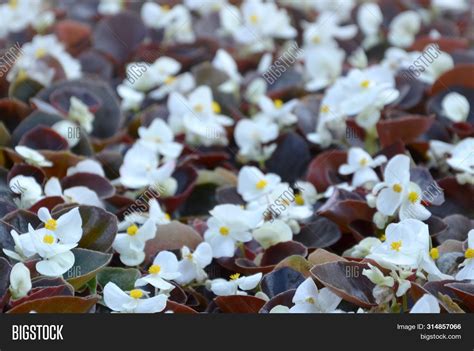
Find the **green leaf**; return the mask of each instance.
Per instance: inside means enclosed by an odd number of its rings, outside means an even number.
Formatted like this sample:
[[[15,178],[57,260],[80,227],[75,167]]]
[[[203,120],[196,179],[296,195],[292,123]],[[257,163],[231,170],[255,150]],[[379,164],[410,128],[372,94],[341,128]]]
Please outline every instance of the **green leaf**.
[[[75,257],[75,265],[62,276],[77,290],[97,275],[100,269],[106,266],[110,261],[113,255],[80,248],[76,248],[72,250]]]
[[[139,270],[134,268],[107,267],[104,267],[97,275],[97,282],[103,287],[109,282],[113,282],[123,290],[125,291],[132,290],[134,287],[135,282],[141,275]]]

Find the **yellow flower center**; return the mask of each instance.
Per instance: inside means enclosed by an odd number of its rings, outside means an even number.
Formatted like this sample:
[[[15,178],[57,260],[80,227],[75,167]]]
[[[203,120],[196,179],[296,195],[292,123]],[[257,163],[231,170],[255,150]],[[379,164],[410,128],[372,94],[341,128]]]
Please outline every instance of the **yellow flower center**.
[[[138,229],[137,225],[134,224],[130,226],[127,229],[127,234],[131,236],[133,236],[137,234]]]
[[[295,197],[295,203],[300,206],[303,206],[305,203],[303,196],[300,194],[296,194]]]
[[[311,304],[314,304],[315,302],[314,298],[312,297],[307,297],[305,301]]]
[[[139,289],[134,289],[130,291],[129,294],[132,298],[136,299],[140,299],[143,295],[143,291]]]
[[[214,101],[212,103],[212,108],[213,112],[217,114],[221,113],[221,107],[218,102]]]
[[[220,227],[219,231],[222,236],[227,236],[229,233],[229,228],[225,226],[221,226],[223,227]]]
[[[160,265],[159,265],[154,264],[149,267],[148,272],[151,274],[158,274],[161,270],[161,269]]]
[[[360,167],[361,166],[363,167],[366,166],[368,162],[367,158],[363,157],[363,158],[359,160]]]
[[[15,9],[18,5],[18,0],[9,0],[9,3],[8,3],[10,7],[10,8]]]
[[[312,43],[317,44],[319,44],[321,40],[320,36],[316,35],[312,37]]]
[[[240,273],[237,273],[230,275],[230,280],[236,280],[240,277]]]
[[[49,230],[54,231],[57,229],[57,222],[56,220],[51,218],[52,219],[47,220],[47,222],[45,224],[45,228]]]
[[[253,24],[257,24],[259,20],[259,17],[255,14],[254,14],[250,16],[250,22]]]
[[[439,258],[439,250],[436,248],[432,248],[430,251],[430,255],[433,260],[435,260]]]
[[[402,245],[402,241],[400,240],[401,241],[396,241],[391,243],[391,249],[395,251],[399,252]]]
[[[263,179],[259,180],[256,184],[256,188],[260,190],[264,189],[267,186],[268,182],[266,180]]]
[[[468,259],[473,259],[474,257],[474,249],[472,248],[468,248],[465,252],[465,258]]]
[[[417,193],[414,191],[413,191],[408,194],[408,199],[412,204],[416,203],[419,197],[418,193]]]
[[[166,4],[165,4],[161,6],[161,10],[164,12],[168,12],[170,9],[170,5]]]
[[[201,104],[198,104],[194,106],[194,108],[195,112],[199,113],[203,112],[204,108],[205,107]]]
[[[17,76],[17,80],[20,81],[25,79],[28,78],[28,75],[25,69],[20,69],[18,72]]]
[[[171,216],[167,213],[165,213],[164,216],[166,220],[171,220]]]
[[[176,79],[177,78],[173,76],[169,76],[165,78],[164,83],[167,85],[172,84]]]
[[[35,53],[36,58],[39,59],[40,59],[47,55],[47,53],[46,49],[42,48],[38,48]]]
[[[321,112],[323,113],[327,113],[331,110],[330,109],[328,105],[322,105],[320,109]]]
[[[363,80],[360,84],[361,87],[364,88],[368,88],[370,84],[370,80]]]
[[[45,236],[44,234],[43,241],[45,244],[49,244],[49,245],[53,244],[55,240],[54,241],[54,236],[50,234],[46,234]]]
[[[192,253],[189,253],[185,255],[185,258],[189,259],[187,260],[192,260],[193,258],[193,257]]]
[[[380,239],[383,243],[386,239],[386,238],[385,234],[382,234],[380,237]]]
[[[274,99],[274,106],[278,109],[279,109],[283,106],[284,102],[280,99],[276,99],[275,101]]]
[[[398,184],[394,184],[392,188],[394,192],[399,193],[402,191],[402,187],[401,185],[397,183]]]

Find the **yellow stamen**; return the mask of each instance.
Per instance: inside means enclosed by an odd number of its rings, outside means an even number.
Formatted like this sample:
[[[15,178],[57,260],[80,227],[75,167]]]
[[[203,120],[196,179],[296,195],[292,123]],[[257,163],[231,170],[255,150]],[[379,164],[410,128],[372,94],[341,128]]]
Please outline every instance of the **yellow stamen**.
[[[55,240],[54,241],[54,236],[50,234],[46,234],[45,236],[44,234],[43,241],[45,244],[49,244],[49,245],[53,244]]]
[[[170,11],[170,5],[166,4],[165,4],[161,6],[161,10],[164,12],[166,12]]]
[[[160,265],[156,265],[154,264],[149,267],[148,272],[151,274],[158,274],[161,270],[161,269]]]
[[[47,222],[45,224],[45,228],[49,230],[54,231],[57,229],[57,222],[56,220],[51,218],[52,219],[47,220]]]
[[[363,157],[365,158],[360,159],[359,162],[360,166],[364,167],[365,166],[366,166],[368,162],[367,158]]]
[[[416,203],[419,197],[418,193],[417,193],[414,191],[413,191],[408,194],[408,199],[412,204]]]
[[[193,256],[190,252],[189,254],[186,254],[185,257],[186,258],[190,260],[194,259],[193,258]]]
[[[212,104],[212,109],[214,113],[219,114],[221,113],[221,106],[215,101],[213,101]]]
[[[18,72],[17,76],[17,80],[20,81],[25,79],[28,78],[28,75],[25,69],[20,69]]]
[[[258,23],[259,19],[260,18],[256,15],[254,14],[249,17],[251,18],[249,18],[251,23],[254,24]]]
[[[165,213],[164,216],[166,220],[171,220],[171,216],[167,213]]]
[[[473,259],[474,257],[474,249],[472,248],[468,248],[465,252],[465,258],[468,259]]]
[[[402,187],[401,185],[397,183],[398,184],[394,184],[392,188],[394,192],[399,193],[402,191]]]
[[[195,112],[199,113],[203,112],[204,108],[202,104],[198,104],[194,106],[194,108]]]
[[[240,277],[240,273],[237,273],[230,275],[230,280],[236,280]]]
[[[8,5],[9,3],[9,7],[13,9],[17,8],[18,4],[18,0],[9,0]]]
[[[223,227],[220,227],[219,231],[222,236],[227,236],[229,233],[229,228],[225,226],[221,226]]]
[[[365,80],[361,82],[360,85],[362,88],[368,88],[370,84],[370,80]]]
[[[132,298],[136,299],[140,299],[143,295],[143,291],[139,289],[134,289],[130,291],[129,294]]]
[[[134,224],[130,226],[127,229],[127,234],[131,236],[133,236],[137,234],[138,229],[137,225]]]
[[[386,238],[385,234],[382,234],[380,237],[380,239],[383,243],[386,239]]]
[[[169,76],[165,78],[164,83],[167,85],[172,84],[176,79],[177,78],[173,76]]]
[[[267,186],[268,182],[266,180],[263,179],[259,180],[256,184],[256,188],[260,190],[264,189]]]
[[[300,206],[303,206],[305,203],[303,196],[300,194],[296,194],[295,197],[295,203]]]
[[[313,42],[311,43],[318,44],[319,44],[321,40],[320,36],[316,35],[314,36],[313,36],[311,41]]]
[[[283,106],[284,102],[280,99],[276,99],[275,101],[274,99],[274,106],[278,109],[279,109]]]
[[[327,113],[331,110],[330,109],[328,105],[322,105],[320,109],[321,112],[323,113]]]
[[[430,255],[433,260],[435,260],[439,258],[439,250],[436,248],[432,248],[430,251]]]
[[[41,58],[42,58],[47,55],[47,53],[46,49],[42,48],[38,48],[35,53],[36,58],[40,59]]]
[[[314,304],[315,302],[314,298],[310,297],[307,297],[305,301],[311,304]]]
[[[391,249],[395,251],[399,252],[402,245],[402,241],[400,240],[401,241],[396,241],[391,243]]]

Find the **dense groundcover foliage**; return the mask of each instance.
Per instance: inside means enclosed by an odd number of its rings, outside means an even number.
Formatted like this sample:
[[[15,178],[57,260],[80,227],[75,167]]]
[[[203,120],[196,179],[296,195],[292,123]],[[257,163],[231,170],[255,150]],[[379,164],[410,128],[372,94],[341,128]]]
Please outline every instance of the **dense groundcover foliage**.
[[[7,313],[111,313],[451,313],[474,311],[474,66],[472,4],[467,0],[325,1],[250,0],[118,1],[111,0],[63,1],[16,0],[0,5],[0,309]]]

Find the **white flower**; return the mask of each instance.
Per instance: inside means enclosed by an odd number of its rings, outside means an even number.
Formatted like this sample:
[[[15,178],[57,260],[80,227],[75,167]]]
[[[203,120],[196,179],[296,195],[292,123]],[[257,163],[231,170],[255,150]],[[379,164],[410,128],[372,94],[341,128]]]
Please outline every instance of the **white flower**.
[[[57,219],[52,218],[51,214],[47,208],[43,207],[39,209],[37,214],[39,219],[44,223],[44,228],[49,231],[54,233],[57,238],[64,244],[76,244],[81,238],[83,233],[82,228],[82,220],[78,206],[72,209],[62,215]]]
[[[184,0],[184,4],[191,10],[197,11],[201,14],[207,14],[218,11],[222,8],[227,5],[227,0],[207,0],[203,2],[202,0]]]
[[[265,118],[256,118],[254,119],[243,119],[238,122],[235,128],[234,133],[235,142],[239,147],[239,153],[244,159],[257,161],[264,160],[270,157],[276,146],[272,144],[267,146],[262,145],[270,142],[278,137],[279,131],[278,125]]]
[[[336,312],[337,307],[342,299],[336,295],[328,288],[324,288],[319,291],[313,279],[308,277],[304,282],[299,285],[292,300],[294,306],[290,308],[290,313],[329,313]]]
[[[188,284],[195,280],[198,282],[202,282],[207,276],[206,271],[205,273],[204,268],[210,264],[212,260],[212,249],[210,245],[206,242],[201,242],[192,253],[186,245],[181,250],[181,254],[182,258],[178,265],[178,270],[182,275],[174,279],[178,284]]]
[[[324,194],[323,193],[325,199],[331,197],[336,189],[340,189],[345,190],[351,192],[356,189],[354,187],[345,182],[329,186],[326,190]]]
[[[216,279],[211,282],[211,289],[214,294],[218,296],[239,295],[247,295],[246,291],[254,289],[259,283],[262,277],[262,273],[258,273],[250,276],[241,277],[239,273],[235,273],[230,276],[230,280],[220,279]]]
[[[305,67],[308,77],[308,81],[305,86],[306,90],[313,92],[326,87],[334,82],[341,74],[345,56],[345,52],[337,46],[321,46],[323,47],[310,48],[306,49],[304,55]]]
[[[70,99],[70,106],[68,114],[68,118],[73,121],[77,122],[79,125],[83,127],[86,132],[90,133],[93,129],[93,122],[95,118],[94,114],[91,113],[87,105],[86,105],[79,99],[73,96]]]
[[[357,26],[354,25],[340,26],[338,18],[330,13],[321,13],[314,23],[303,22],[304,34],[304,43],[307,48],[318,46],[322,48],[327,48],[331,46],[337,46],[335,39],[346,40],[352,39],[357,34]]]
[[[363,48],[359,47],[360,48],[355,49],[350,55],[347,60],[350,65],[356,68],[362,69],[367,67],[368,65],[368,59],[366,54]]]
[[[148,128],[142,126],[138,128],[138,135],[140,136],[139,143],[143,144],[147,147],[170,159],[176,159],[181,154],[183,147],[181,144],[174,142],[174,136],[172,130],[168,126],[165,121],[156,117]]]
[[[30,272],[29,270],[23,263],[19,262],[12,267],[10,274],[10,287],[9,289],[13,298],[16,299],[26,296],[32,287]]]
[[[464,172],[470,174],[474,174],[474,138],[470,137],[462,140],[453,148],[451,152],[451,156],[447,160],[448,165],[457,171]]]
[[[311,0],[311,5],[320,13],[327,13],[335,17],[340,21],[345,21],[349,19],[351,12],[354,7],[356,3],[354,0],[319,0],[317,1]]]
[[[273,48],[273,38],[284,39],[289,39],[294,38],[297,34],[297,30],[290,25],[290,19],[285,9],[279,9],[275,3],[256,0],[251,1],[247,0],[241,6],[241,12],[234,6],[225,6],[220,12],[222,26],[227,32],[231,33],[236,41],[247,46],[250,51],[255,52]]]
[[[175,255],[168,251],[161,251],[155,258],[152,264],[148,269],[149,274],[143,277],[138,279],[135,283],[135,287],[143,286],[149,284],[153,285],[156,288],[161,290],[168,291],[172,290],[175,287],[167,281],[174,280],[182,274],[178,272],[178,261]]]
[[[431,6],[436,9],[440,11],[445,11],[462,12],[466,11],[469,7],[469,1],[467,0],[432,0],[431,2]]]
[[[291,241],[293,237],[292,229],[282,220],[277,219],[272,222],[265,222],[262,226],[257,229],[253,231],[253,236],[256,241],[265,249],[269,247],[277,244],[281,242]]]
[[[105,177],[105,174],[101,164],[99,162],[92,159],[86,159],[79,162],[74,166],[68,168],[67,171],[67,176],[73,175],[79,173],[87,173],[96,174],[100,176]]]
[[[384,267],[392,269],[400,268],[417,269],[423,270],[429,274],[429,279],[449,279],[449,276],[441,273],[430,256],[430,237],[427,225],[415,219],[407,219],[397,223],[392,223],[387,226],[385,233],[386,239],[382,244],[375,247],[367,257],[374,260]]]
[[[443,113],[446,117],[455,122],[465,122],[469,114],[470,106],[469,102],[466,97],[460,94],[455,92],[451,92],[444,97],[442,101],[442,105]]]
[[[424,66],[418,71],[419,73],[418,79],[423,82],[429,84],[433,84],[439,76],[440,76],[444,73],[450,70],[454,67],[454,62],[452,57],[447,53],[439,50],[439,48],[436,48],[436,57],[433,62],[426,66]],[[424,51],[429,50],[426,47]]]
[[[159,157],[154,151],[145,146],[140,143],[135,143],[132,148],[128,150],[124,158],[124,162],[120,168],[120,181],[125,186],[132,189],[137,189],[151,185],[161,184],[170,178],[175,168],[175,161],[168,161],[159,168]]]
[[[113,282],[110,282],[105,285],[103,293],[105,305],[115,312],[128,313],[157,313],[163,311],[166,307],[168,297],[164,294],[160,294],[150,298],[147,295],[148,293],[140,289],[133,289],[128,294],[122,290]]]
[[[358,258],[364,258],[376,247],[382,243],[378,238],[372,237],[367,237],[362,240],[356,245],[343,253],[343,256],[346,256]]]
[[[16,0],[0,4],[0,16],[2,19],[0,26],[0,38],[4,38],[10,33],[20,32],[28,28],[29,25],[34,25],[37,19],[41,15],[44,8],[45,3],[37,0]]]
[[[468,247],[465,253],[465,261],[459,266],[463,268],[458,272],[456,276],[456,280],[474,280],[474,229],[471,229],[468,234]]]
[[[168,107],[170,115],[168,120],[171,128],[175,134],[185,132],[186,134],[186,141],[192,144],[201,143],[207,146],[218,144],[227,144],[227,140],[225,127],[233,125],[234,122],[232,118],[221,114],[221,107],[213,98],[211,89],[207,86],[200,86],[190,93],[187,98],[176,92],[171,93],[168,99]]]
[[[389,219],[388,216],[385,215],[378,211],[376,211],[373,216],[373,221],[377,228],[380,229],[384,229]]]
[[[25,146],[17,146],[16,145],[15,150],[25,161],[25,162],[34,166],[41,167],[50,167],[54,164],[53,163],[47,160],[42,154],[35,150]]]
[[[81,65],[79,61],[71,56],[65,49],[64,46],[54,34],[44,35],[46,36],[36,35],[31,42],[24,44],[21,49],[21,56],[17,59],[13,68],[8,74],[9,81],[12,81],[20,71],[27,72],[27,74],[35,78],[44,77],[44,79],[39,79],[40,83],[46,86],[50,84],[54,73],[46,75],[41,72],[38,75],[36,71],[45,69],[44,65],[38,65],[38,60],[44,57],[49,56],[53,57],[61,66],[66,75],[66,79],[76,79],[81,77]],[[29,9],[24,12],[29,12]]]
[[[255,228],[261,220],[259,214],[249,212],[237,205],[225,204],[216,206],[210,212],[211,216],[207,221],[208,228],[204,234],[205,239],[212,247],[213,256],[217,258],[222,257],[234,257],[235,245],[236,241],[242,243],[252,240],[251,230]]]
[[[20,261],[24,261],[36,254],[35,248],[31,239],[30,233],[35,231],[34,230],[30,223],[28,225],[28,232],[23,234],[18,234],[15,230],[11,230],[11,235],[14,242],[14,251],[9,250],[7,249],[3,249],[3,252],[8,256],[16,260]]]
[[[121,104],[121,108],[126,111],[131,110],[135,110],[139,109],[142,103],[145,98],[145,93],[138,91],[134,90],[133,88],[128,86],[124,84],[120,84],[117,88],[117,92],[119,96],[120,96],[122,100]]]
[[[432,295],[430,294],[425,294],[414,304],[415,305],[411,308],[410,313],[440,313],[440,308],[438,300]]]
[[[156,233],[156,226],[154,220],[148,219],[143,225],[139,227],[135,224],[130,225],[126,230],[126,233],[118,233],[113,243],[113,247],[120,255],[120,259],[122,263],[128,266],[133,266],[141,264],[145,258],[144,250],[146,241],[147,241],[155,237]]]
[[[389,287],[393,287],[395,282],[393,278],[394,277],[386,277],[380,270],[380,269],[373,265],[369,263],[368,262],[369,269],[364,269],[362,273],[362,275],[366,276],[370,281],[376,285],[381,286]]]
[[[240,171],[238,177],[238,181],[237,192],[242,196],[245,201],[251,201],[271,192],[276,186],[276,185],[280,183],[281,179],[278,175],[272,173],[265,175],[256,167],[250,166],[244,166]]]
[[[357,12],[357,22],[361,31],[365,37],[363,41],[363,47],[368,49],[377,44],[380,40],[379,36],[380,26],[383,21],[383,15],[378,4],[374,3],[362,3]]]
[[[151,28],[160,29],[164,29],[166,41],[189,42],[194,41],[195,37],[192,26],[192,18],[188,9],[182,5],[177,5],[171,8],[169,5],[165,5],[161,6],[148,0],[141,8],[141,16],[145,24]]]
[[[51,177],[45,185],[44,192],[46,196],[58,196],[63,198],[67,202],[87,205],[105,208],[102,202],[99,198],[96,192],[84,186],[77,186],[73,187],[63,190],[59,181],[57,177]]]
[[[148,203],[149,207],[149,212],[147,213],[140,211],[140,210],[125,214],[124,222],[119,223],[118,230],[126,230],[130,226],[136,223],[139,224],[144,224],[149,218],[154,222],[156,226],[170,223],[170,214],[163,212],[157,200],[155,199],[150,199]]]
[[[280,125],[286,126],[293,124],[297,121],[297,117],[291,112],[297,103],[297,100],[292,100],[285,103],[281,100],[272,100],[266,96],[261,96],[258,103],[261,112],[256,115],[256,118],[260,117],[264,117]]]
[[[374,159],[365,151],[362,149],[357,147],[353,147],[349,149],[348,156],[348,163],[340,166],[339,171],[340,174],[345,175],[354,174],[352,181],[352,185],[355,187],[361,186],[369,182],[378,182],[379,180],[377,175],[373,169],[379,166],[383,163],[387,161],[386,157],[382,155],[378,156]]]
[[[124,4],[122,0],[100,0],[98,7],[98,12],[102,15],[113,15],[117,14],[121,11]]]
[[[236,62],[228,52],[220,48],[216,53],[216,54],[211,64],[217,69],[226,73],[229,78],[229,80],[223,83],[219,86],[219,90],[226,93],[235,93],[239,91],[240,85],[243,78],[239,72]]]
[[[168,76],[162,84],[156,89],[151,91],[148,96],[152,99],[159,100],[163,99],[168,95],[173,92],[177,92],[183,94],[187,93],[194,89],[196,84],[195,80],[192,74],[188,72],[175,76]]]
[[[73,242],[68,236],[61,236],[67,240],[64,241],[60,239],[57,232],[46,228],[42,228],[35,231],[30,231],[29,234],[35,249],[35,252],[43,259],[36,263],[36,271],[42,275],[55,277],[60,276],[69,270],[74,265],[75,259],[74,255],[70,250],[77,246],[77,241]]]
[[[416,35],[419,31],[421,26],[421,17],[417,12],[413,11],[406,11],[398,14],[391,22],[389,28],[388,39],[390,44],[404,48],[409,46],[413,44]]]
[[[22,208],[29,208],[39,200],[42,198],[42,192],[41,185],[37,183],[36,179],[32,177],[28,176],[19,175],[12,178],[9,183],[9,186],[12,192],[21,196],[19,200],[15,199],[15,203]]]

